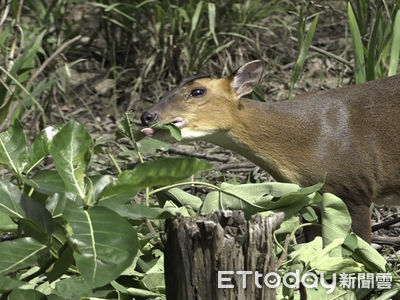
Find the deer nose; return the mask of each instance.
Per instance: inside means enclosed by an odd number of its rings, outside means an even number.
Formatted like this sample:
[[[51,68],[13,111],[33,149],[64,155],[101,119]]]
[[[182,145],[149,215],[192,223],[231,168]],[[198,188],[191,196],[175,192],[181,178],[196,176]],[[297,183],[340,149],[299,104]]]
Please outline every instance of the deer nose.
[[[152,123],[158,119],[158,115],[157,113],[153,113],[146,111],[145,110],[141,116],[141,121],[144,126],[148,126]]]

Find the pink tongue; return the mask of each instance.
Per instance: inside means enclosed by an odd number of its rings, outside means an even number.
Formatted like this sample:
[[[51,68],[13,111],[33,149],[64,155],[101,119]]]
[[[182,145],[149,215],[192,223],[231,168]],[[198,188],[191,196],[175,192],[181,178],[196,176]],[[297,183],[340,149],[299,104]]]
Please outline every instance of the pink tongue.
[[[140,131],[145,134],[145,135],[150,137],[153,136],[154,132],[154,129],[150,128],[145,128]]]

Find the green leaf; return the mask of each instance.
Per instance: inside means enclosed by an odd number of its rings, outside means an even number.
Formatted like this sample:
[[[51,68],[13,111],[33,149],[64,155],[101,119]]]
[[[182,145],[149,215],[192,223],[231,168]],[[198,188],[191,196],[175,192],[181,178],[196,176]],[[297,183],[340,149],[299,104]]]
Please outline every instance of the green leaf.
[[[400,9],[399,9],[396,14],[396,15],[393,27],[392,41],[390,55],[390,60],[389,65],[388,76],[391,76],[396,74],[397,72],[399,56],[400,48]]]
[[[73,277],[65,279],[59,280],[61,281],[56,282],[55,287],[53,293],[65,299],[82,299],[82,297],[87,297],[93,295],[92,289],[88,285],[83,278],[79,276],[80,277]]]
[[[4,241],[0,243],[0,274],[7,274],[13,271],[23,268],[32,264],[36,262],[39,256],[47,247],[40,243],[29,237],[22,238],[10,241]]]
[[[51,215],[43,205],[37,201],[31,198],[24,194],[21,195],[20,201],[20,205],[24,212],[24,218],[35,223],[40,229],[43,233],[50,234],[53,232],[53,221]],[[20,220],[20,222],[22,221],[24,220]]]
[[[135,197],[139,190],[136,186],[133,186],[129,184],[121,184],[120,182],[116,182],[118,183],[108,185],[102,190],[98,196],[98,199],[99,203],[116,203],[123,204],[129,201],[133,200],[134,196]]]
[[[173,188],[156,194],[160,204],[163,205],[164,202],[168,200],[172,200],[181,204],[182,205],[186,206],[190,206],[194,211],[198,211],[204,202],[198,197],[186,192],[181,189],[177,188]]]
[[[67,190],[83,198],[85,197],[85,188],[84,184],[85,172],[90,160],[90,152],[93,145],[93,141],[84,127],[75,121],[70,121],[61,129],[53,139],[49,149],[58,173],[64,182]]]
[[[293,262],[297,262],[302,263],[307,269],[309,266],[310,262],[320,255],[320,254],[322,250],[322,238],[318,236],[314,239],[314,240],[308,243],[299,244],[294,246],[295,250],[290,253],[289,252],[289,257],[295,261]]]
[[[106,207],[114,211],[119,215],[126,218],[133,220],[156,219],[164,219],[172,217],[176,215],[176,211],[175,213],[171,210],[158,207],[149,207],[145,205],[137,204],[134,203],[122,205],[109,201],[106,202],[100,202],[99,205]]]
[[[299,55],[295,64],[290,84],[289,99],[291,98],[293,91],[294,86],[300,75],[302,68],[303,70],[304,63],[310,47],[316,29],[317,21],[318,23],[319,14],[317,14],[314,19],[311,25],[309,30],[306,35],[305,39],[301,43],[301,45]]]
[[[138,189],[155,186],[165,185],[169,185],[185,179],[197,172],[208,169],[212,166],[208,162],[199,160],[194,158],[162,158],[153,161],[140,164],[130,171],[123,171],[119,177],[119,183],[129,185]]]
[[[0,277],[0,292],[3,292],[12,290],[22,285],[26,284],[26,282],[20,281],[12,278],[1,276]]]
[[[21,123],[17,120],[15,120],[14,123],[10,129],[4,132],[0,133],[0,162],[8,166],[17,176],[21,177],[21,172],[23,163],[23,159],[21,159],[22,154],[26,152],[26,138]]]
[[[140,153],[144,155],[146,154],[149,155],[154,155],[158,149],[160,149],[164,151],[168,150],[169,146],[170,145],[166,143],[155,139],[146,137],[137,143],[139,150]]]
[[[325,193],[321,196],[323,196],[321,213],[322,224],[322,236],[324,245],[328,245],[334,240],[338,238],[346,238],[351,230],[351,218],[349,214],[348,210],[346,206],[342,200],[334,195],[329,193]]]
[[[175,140],[180,141],[182,138],[181,132],[179,128],[172,124],[168,124],[156,123],[150,127],[157,129],[158,130],[162,130],[169,131],[170,134]]]
[[[192,18],[191,27],[189,35],[189,39],[191,38],[197,27],[200,17],[200,15],[202,8],[203,1],[199,1],[197,4],[195,11]]]
[[[20,223],[24,219],[32,221],[41,228],[38,230],[44,233],[51,234],[53,225],[51,215],[45,208],[42,204],[32,199],[26,195],[20,190],[15,186],[8,182],[0,180],[0,210],[7,214],[7,215],[11,217],[20,219]]]
[[[39,164],[44,158],[48,156],[50,144],[54,136],[59,132],[60,126],[49,126],[40,132],[40,133],[35,139],[31,146],[29,148],[26,154],[26,164],[24,167],[25,174],[29,174],[31,170]]]
[[[50,282],[52,282],[56,280],[66,273],[68,269],[73,263],[74,261],[73,256],[73,252],[74,252],[72,248],[64,245],[61,249],[62,249],[61,255],[59,255],[59,257],[55,262],[51,269],[47,272],[46,271],[46,275]]]
[[[130,295],[137,297],[142,297],[146,299],[160,297],[164,296],[163,294],[152,292],[148,290],[144,289],[134,288],[126,288],[122,285],[115,281],[110,284],[115,288],[115,289],[122,293]]]
[[[285,212],[286,220],[296,213],[312,199],[312,195],[321,188],[323,182],[310,187],[301,189],[298,185],[292,184],[272,182],[267,183],[233,185],[226,183],[222,183],[220,188],[224,192],[214,191],[207,194],[202,207],[201,212],[206,213],[216,210],[224,209],[243,210],[247,216],[251,215],[257,212],[269,210],[277,210]]]
[[[364,58],[364,50],[359,29],[356,18],[354,14],[352,6],[350,2],[348,2],[348,21],[349,21],[352,38],[355,68],[354,72],[355,76],[355,80],[356,84],[364,83],[366,80],[365,59]]]
[[[157,260],[156,264],[147,271],[145,276],[141,280],[141,282],[148,290],[153,291],[158,291],[161,289],[165,289],[164,274],[164,257],[163,255]]]
[[[356,236],[357,240],[357,248],[352,252],[352,256],[359,262],[363,264],[369,272],[380,273],[388,272],[386,267],[387,263],[384,257],[377,252],[374,248],[360,237]],[[343,246],[346,247],[346,242]]]
[[[25,214],[19,203],[22,195],[22,191],[12,184],[6,181],[0,180],[0,210],[7,214],[9,216],[15,218],[24,218]]]
[[[48,298],[42,293],[38,291],[30,289],[16,289],[9,295],[7,299],[12,300],[47,300]]]
[[[30,179],[24,179],[24,183],[32,187],[39,192],[43,194],[50,195],[57,193],[61,193],[66,191],[65,184],[63,180],[57,171],[53,170],[40,170]]]
[[[87,210],[79,209],[73,202],[69,201],[64,214],[72,229],[71,241],[79,251],[73,253],[79,271],[90,287],[94,288],[104,285],[117,278],[132,262],[138,250],[138,244],[136,231],[132,227],[127,221],[111,210],[104,207],[97,206]]]
[[[214,42],[217,46],[219,44],[217,38],[215,31],[216,15],[216,7],[214,3],[209,2],[208,4],[208,8],[209,26],[209,31],[213,37],[214,41]]]

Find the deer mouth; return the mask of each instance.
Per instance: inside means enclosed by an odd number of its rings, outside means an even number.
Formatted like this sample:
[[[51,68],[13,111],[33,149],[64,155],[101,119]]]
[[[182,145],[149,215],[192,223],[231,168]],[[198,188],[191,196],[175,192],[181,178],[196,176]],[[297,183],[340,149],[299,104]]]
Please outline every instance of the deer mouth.
[[[166,125],[171,124],[179,128],[180,129],[184,128],[187,124],[187,120],[186,119],[181,117],[178,117],[167,123],[163,123]],[[147,127],[142,129],[141,128],[141,132],[145,134],[146,136],[151,137],[157,132],[157,128]]]
[[[178,117],[176,118],[171,122],[168,124],[172,124],[174,125],[180,129],[182,129],[187,125],[187,121],[186,119],[181,117]]]

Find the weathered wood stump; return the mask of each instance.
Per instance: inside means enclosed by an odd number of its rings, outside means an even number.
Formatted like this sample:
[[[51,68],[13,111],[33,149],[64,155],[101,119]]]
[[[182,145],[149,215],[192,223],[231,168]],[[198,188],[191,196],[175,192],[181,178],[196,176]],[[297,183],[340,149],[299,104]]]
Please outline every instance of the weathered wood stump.
[[[282,223],[284,215],[280,213],[264,218],[259,215],[254,216],[247,222],[242,211],[218,211],[207,215],[196,217],[184,217],[180,216],[166,221],[166,233],[164,237],[165,249],[165,277],[168,300],[195,300],[256,299],[275,299],[275,290],[269,288],[264,284],[263,277],[258,278],[258,288],[255,282],[254,275],[256,271],[262,274],[275,271],[275,264],[273,252],[274,247],[272,233]],[[251,271],[245,278],[241,271]],[[221,273],[221,271],[230,271],[230,273]]]

